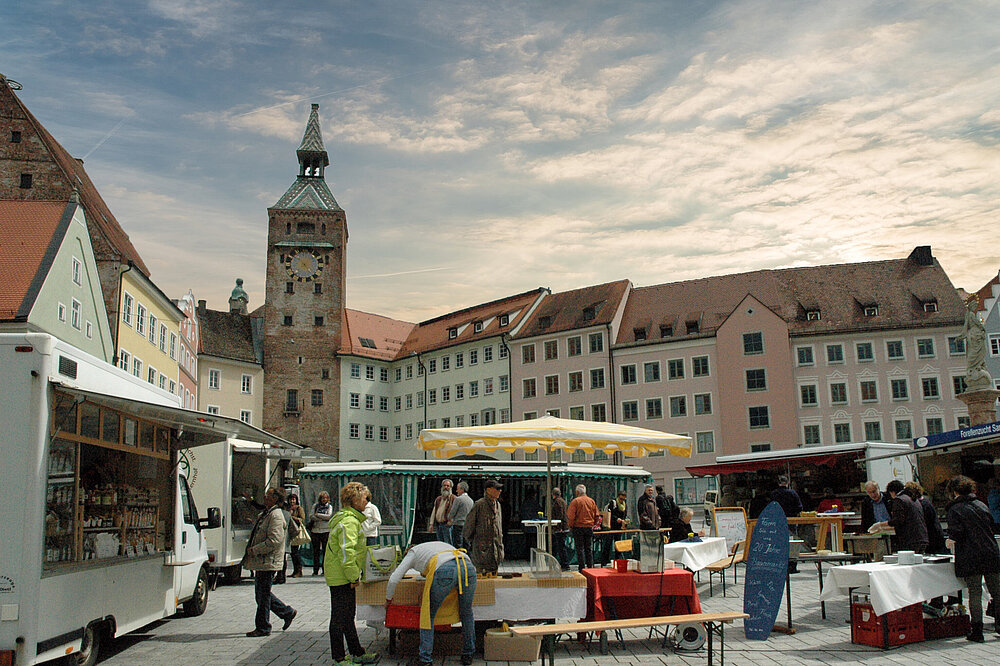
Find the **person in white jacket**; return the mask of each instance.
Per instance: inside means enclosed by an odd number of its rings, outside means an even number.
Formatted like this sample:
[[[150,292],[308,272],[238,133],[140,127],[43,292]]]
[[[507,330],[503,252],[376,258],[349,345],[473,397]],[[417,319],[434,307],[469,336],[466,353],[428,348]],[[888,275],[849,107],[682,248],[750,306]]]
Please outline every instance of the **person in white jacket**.
[[[372,546],[377,544],[378,534],[378,529],[382,522],[381,514],[377,506],[371,500],[371,495],[369,492],[368,499],[368,504],[363,512],[367,519],[362,524],[362,530],[366,540],[366,545]]]

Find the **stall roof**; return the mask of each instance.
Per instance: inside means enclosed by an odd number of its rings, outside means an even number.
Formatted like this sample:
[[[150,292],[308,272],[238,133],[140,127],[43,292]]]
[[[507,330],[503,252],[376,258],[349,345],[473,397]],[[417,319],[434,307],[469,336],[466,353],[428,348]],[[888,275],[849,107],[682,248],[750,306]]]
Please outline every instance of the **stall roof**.
[[[306,476],[336,476],[377,473],[428,476],[445,476],[459,474],[478,476],[546,476],[546,462],[524,461],[471,460],[453,460],[393,460],[369,462],[327,463],[310,464],[300,469],[300,474]],[[650,473],[641,468],[630,466],[600,465],[553,462],[551,468],[553,476],[588,477],[631,477],[636,481],[644,481],[650,478]]]
[[[301,446],[260,429],[235,418],[201,412],[88,391],[52,381],[53,386],[62,392],[99,405],[124,411],[163,424],[182,432],[171,444],[176,450],[213,443],[229,437],[265,445],[271,448],[301,449]]]
[[[693,476],[704,476],[754,471],[779,467],[791,462],[821,465],[829,465],[839,457],[864,451],[870,448],[886,451],[891,456],[907,454],[911,449],[908,445],[878,442],[862,442],[813,447],[806,447],[789,450],[783,450],[724,456],[717,457],[715,464],[688,466],[687,471]]]

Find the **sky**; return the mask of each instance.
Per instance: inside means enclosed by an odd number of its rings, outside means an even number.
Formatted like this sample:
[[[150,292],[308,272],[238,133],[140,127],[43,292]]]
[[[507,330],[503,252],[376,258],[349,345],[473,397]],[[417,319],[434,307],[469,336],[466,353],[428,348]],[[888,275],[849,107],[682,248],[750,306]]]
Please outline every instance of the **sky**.
[[[929,245],[956,286],[976,291],[1000,270],[996,238],[1000,222],[1000,2],[850,1],[467,1],[35,0],[0,5],[0,72],[24,85],[18,96],[88,172],[152,272],[152,280],[172,298],[191,291],[223,310],[236,277],[244,278],[252,309],[263,303],[267,213],[298,174],[295,153],[312,103],[319,103],[323,136],[331,161],[325,179],[349,219],[347,307],[415,322],[541,286],[556,292],[626,278],[641,286],[761,269],[904,258],[918,245]]]

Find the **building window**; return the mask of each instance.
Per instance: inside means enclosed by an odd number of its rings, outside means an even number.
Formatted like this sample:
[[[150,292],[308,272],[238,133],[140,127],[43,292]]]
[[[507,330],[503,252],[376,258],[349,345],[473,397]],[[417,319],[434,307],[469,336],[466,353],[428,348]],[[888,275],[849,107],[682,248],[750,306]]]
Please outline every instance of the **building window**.
[[[492,362],[493,358],[493,346],[487,346],[483,348],[483,362],[485,363]]]
[[[21,132],[16,130],[12,130],[11,133],[10,143],[20,143],[22,137]]]
[[[460,383],[455,385],[455,401],[464,399],[464,393],[465,385]]]
[[[943,419],[936,417],[930,417],[925,420],[927,435],[931,435],[938,434],[944,431],[943,424]]]
[[[148,339],[151,344],[155,344],[157,324],[158,320],[154,315],[150,314],[149,317],[149,324]]]
[[[89,340],[93,338],[93,325],[91,321],[87,321],[85,326],[86,332],[86,336]]]
[[[644,363],[644,383],[659,382],[660,380],[660,366],[658,361],[648,362]]]
[[[401,439],[402,431],[402,427],[400,426],[395,426],[394,429],[394,441],[400,441]]]
[[[294,294],[294,282],[288,281],[285,285],[285,293],[288,294]]]
[[[607,420],[606,407],[605,403],[599,403],[591,405],[591,420],[595,422],[604,422]]]
[[[492,377],[488,377],[483,379],[483,391],[485,395],[492,395],[494,392],[494,382]]]
[[[558,342],[554,340],[543,342],[543,351],[545,360],[554,360],[558,359]]]
[[[81,330],[82,303],[74,298],[71,302],[70,321],[72,327],[78,330]]]
[[[871,342],[856,343],[856,353],[858,362],[869,362],[874,361],[873,346]]]
[[[864,307],[864,315],[867,317],[873,317],[878,316],[878,309],[877,305],[869,305]]]
[[[509,391],[509,375],[500,375],[498,379],[499,379],[499,390],[502,394]]]
[[[806,311],[806,321],[817,321],[821,319],[821,311],[813,309]]]
[[[72,257],[72,282],[79,286],[82,286],[82,265],[80,260],[76,257]]]
[[[469,351],[469,359],[470,365],[478,365],[478,350],[473,349]]]
[[[240,410],[240,420],[247,424],[251,424],[252,416],[252,410]]]
[[[968,416],[957,416],[957,425],[958,429],[962,429],[967,428],[971,426],[971,418]]]
[[[119,350],[119,367],[126,372],[130,371],[129,370],[131,357],[129,353],[123,350]]]
[[[680,395],[682,396],[673,396],[669,398],[670,417],[683,417],[687,415],[686,406],[686,396]]]
[[[859,383],[861,400],[863,402],[878,402],[877,382],[874,380],[864,380]]]
[[[458,331],[457,327],[450,327],[448,330],[448,339],[451,340],[456,339],[458,336]]]
[[[170,335],[169,350],[169,356],[172,360],[176,360],[177,342],[177,335],[171,331]]]
[[[904,346],[902,340],[891,340],[886,342],[887,359],[891,360],[904,360]]]
[[[141,360],[137,358],[133,357],[132,374],[137,377],[141,377],[143,364]]]
[[[508,349],[505,343],[501,339],[501,342],[498,347],[498,358],[503,359],[508,358]]]
[[[375,410],[375,396],[371,394],[365,394],[365,410]]]
[[[865,435],[865,440],[871,442],[877,442],[882,441],[881,421],[867,421],[863,423]]]
[[[500,411],[500,423],[511,423],[511,413],[509,408],[502,408]]]
[[[849,423],[834,423],[834,435],[835,443],[848,443],[852,441]]]
[[[360,379],[361,373],[361,368],[360,364],[356,363],[350,363],[350,378]]]
[[[569,409],[569,418],[576,420],[584,420],[585,416],[584,406],[571,406]]]
[[[314,282],[314,294],[321,294],[323,293],[322,288],[322,283],[318,282]]]
[[[533,344],[522,345],[522,364],[529,364],[535,362],[535,348]]]
[[[847,392],[845,383],[830,383],[831,404],[846,404],[848,401]]]
[[[912,434],[912,425],[910,420],[894,420],[894,426],[896,438],[897,441],[908,441],[913,439]]]
[[[366,380],[370,381],[374,381],[375,377],[375,367],[371,365],[365,365],[365,376]],[[431,372],[433,372],[434,360],[430,361]]]
[[[583,375],[582,371],[577,371],[568,373],[569,387],[569,392],[577,392],[583,390]]]
[[[412,379],[413,375],[413,366],[414,365],[410,364],[406,366],[406,377],[404,377],[408,380]]]
[[[621,366],[621,385],[629,385],[637,383],[636,372],[636,366],[633,364]]]
[[[766,372],[764,368],[759,368],[755,369],[748,369],[745,371],[746,381],[746,390],[749,392],[763,391],[767,389]]]
[[[702,394],[694,394],[695,415],[706,415],[712,413],[712,407],[711,394],[707,393]]]
[[[129,294],[126,291],[123,296],[122,319],[125,324],[131,327],[132,325],[132,321],[133,297]]]
[[[450,386],[445,386],[441,388],[441,398],[442,402],[449,402],[451,397],[450,394]]]
[[[379,381],[388,383],[389,379],[389,369],[386,367],[379,367]]]
[[[819,425],[810,424],[803,426],[803,443],[807,446],[821,445],[821,430]]]
[[[292,315],[284,315],[283,318],[283,325],[286,326],[292,326],[293,324],[293,319]]]
[[[962,394],[966,392],[967,388],[966,377],[961,375],[959,376],[955,376],[952,378],[954,395],[957,396]]]
[[[461,351],[455,354],[455,368],[464,368],[464,355]]]
[[[638,420],[638,402],[633,400],[634,401],[626,401],[622,403],[622,417],[624,421],[633,421]]]
[[[800,388],[800,404],[803,406],[814,406],[818,404],[817,389],[815,385],[802,385]]]
[[[360,439],[360,424],[356,423],[349,423],[349,437],[352,439]]]
[[[324,326],[324,317],[319,315],[315,315],[317,316],[314,316],[314,326],[320,327]]]
[[[311,389],[311,406],[315,407],[319,407],[323,405],[323,389]]]
[[[935,356],[934,345],[933,338],[919,338],[917,341],[917,350],[918,358],[931,358]]]
[[[402,396],[396,396],[394,399],[394,411],[398,412],[401,411],[402,407]]]
[[[651,398],[645,400],[646,414],[646,419],[658,419],[663,417],[662,398]]]
[[[298,395],[297,389],[286,389],[286,403],[285,410],[288,412],[299,412]]]
[[[989,339],[990,347],[990,355],[994,357],[1000,356],[1000,335],[996,334],[991,334]]]
[[[797,366],[811,366],[815,364],[814,358],[813,347],[801,346],[796,348],[797,358]]]
[[[365,432],[365,440],[370,441],[374,441],[375,433],[374,429],[374,425],[369,424],[365,424],[364,428]]]
[[[710,431],[705,432],[696,432],[696,450],[698,454],[709,453],[714,453],[714,433]]]
[[[450,355],[446,355],[441,357],[441,368],[442,372],[449,371],[450,369],[450,363],[451,359]]]
[[[671,359],[667,361],[668,379],[671,380],[676,380],[683,379],[685,375],[684,368],[684,359]]]
[[[603,389],[605,386],[605,374],[603,368],[599,368],[590,370],[590,387],[592,390],[597,389]]]
[[[473,327],[474,325],[474,333],[479,333],[483,331],[484,327],[484,325],[482,321],[475,321]]]
[[[398,383],[402,380],[402,369],[401,367],[397,367],[394,371],[394,381]]]
[[[830,344],[826,346],[827,360],[828,364],[840,364],[844,363],[844,357],[843,346],[840,344]]]
[[[692,373],[693,377],[702,377],[709,376],[710,373],[709,368],[709,357],[707,356],[692,357]]]
[[[938,311],[938,305],[937,301],[928,301],[923,303],[923,307],[924,311],[929,313]]]
[[[32,174],[28,173],[20,173],[20,189],[30,189],[32,186]]]
[[[474,427],[479,425],[479,415],[475,413],[469,415],[469,423],[470,427]]]
[[[749,424],[750,429],[765,429],[770,427],[769,420],[769,410],[768,406],[756,406],[748,408]]]
[[[209,369],[209,378],[208,385],[209,389],[215,390],[219,390],[221,387],[221,371],[217,369]]]
[[[758,355],[764,353],[763,333],[760,332],[743,333],[743,351],[744,355]]]
[[[892,399],[895,401],[899,401],[908,400],[908,382],[906,378],[900,378],[896,379],[891,379],[890,384],[892,395]]]
[[[533,378],[523,379],[523,398],[532,398],[536,397],[536,380]]]
[[[940,398],[940,392],[937,377],[926,377],[921,379],[922,391],[924,399],[936,399]]]
[[[207,413],[215,415],[219,415],[220,414],[220,410],[219,406],[213,405],[208,405],[207,408]]]
[[[354,392],[349,393],[349,406],[352,408],[360,408],[360,393]]]
[[[663,338],[672,337],[673,333],[673,326],[669,324],[660,324],[659,327],[660,337]]]
[[[136,302],[136,321],[135,330],[140,335],[145,336],[146,316],[146,308],[141,304]]]
[[[388,433],[389,431],[388,426],[379,426],[379,440],[383,442],[387,442],[389,438]]]
[[[567,341],[568,356],[572,357],[581,355],[582,351],[582,340],[580,336],[569,337]]]
[[[948,336],[949,356],[958,356],[965,355],[966,351],[965,342],[964,338],[957,336]]]
[[[599,353],[603,351],[603,337],[602,333],[598,332],[589,334],[588,339],[590,353]]]
[[[244,394],[252,394],[252,375],[247,374],[243,374],[241,380],[241,392]]]

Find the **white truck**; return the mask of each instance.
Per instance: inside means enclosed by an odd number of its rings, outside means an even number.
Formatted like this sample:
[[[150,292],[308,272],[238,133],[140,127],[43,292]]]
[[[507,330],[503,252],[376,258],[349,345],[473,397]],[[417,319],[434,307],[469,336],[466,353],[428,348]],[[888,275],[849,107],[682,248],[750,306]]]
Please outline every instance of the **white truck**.
[[[204,531],[219,526],[219,508],[208,509],[208,518],[200,518],[186,480],[178,468],[178,451],[236,437],[280,445],[284,442],[237,420],[180,409],[178,398],[44,333],[0,333],[0,460],[3,468],[0,501],[7,511],[0,527],[0,666],[33,664],[63,657],[87,666],[96,662],[101,642],[174,614],[180,604],[189,615],[203,614],[208,600],[207,546]]]

